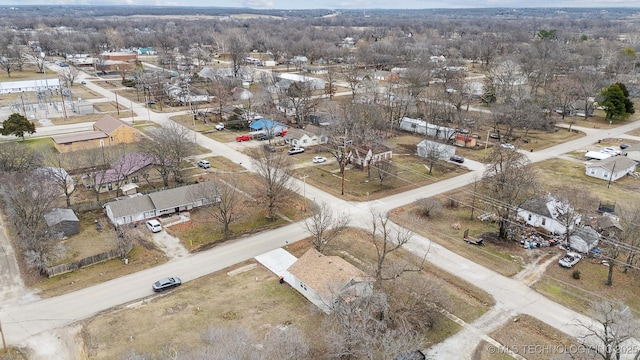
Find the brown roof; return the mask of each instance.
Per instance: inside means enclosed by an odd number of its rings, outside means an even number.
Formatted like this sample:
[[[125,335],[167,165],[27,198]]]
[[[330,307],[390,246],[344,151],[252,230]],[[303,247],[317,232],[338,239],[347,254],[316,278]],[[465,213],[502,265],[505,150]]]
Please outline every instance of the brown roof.
[[[316,250],[312,248],[303,255],[292,265],[288,269],[289,272],[309,287],[315,291],[324,299],[330,299],[344,289],[352,280],[357,281],[368,280],[367,274],[338,256],[325,256]]]
[[[89,132],[84,132],[69,134],[52,136],[53,141],[58,144],[71,143],[73,142],[84,141],[103,138],[107,138],[107,136],[104,132],[100,131],[87,131]]]
[[[132,126],[125,122],[119,119],[117,119],[109,115],[105,115],[93,125],[94,130],[100,130],[106,134],[110,134],[114,131],[121,126],[125,126],[132,127]]]

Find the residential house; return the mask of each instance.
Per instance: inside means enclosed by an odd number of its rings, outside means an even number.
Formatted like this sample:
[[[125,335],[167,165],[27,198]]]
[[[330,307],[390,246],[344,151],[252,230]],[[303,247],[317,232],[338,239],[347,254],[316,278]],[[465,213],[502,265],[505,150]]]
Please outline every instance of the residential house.
[[[177,213],[181,211],[187,211],[208,204],[212,202],[211,191],[206,183],[199,183],[156,192],[144,195],[140,194],[106,203],[104,207],[107,216],[115,226],[141,222],[148,219],[168,214]]]
[[[601,160],[587,163],[586,168],[586,175],[600,179],[611,181],[615,181],[635,171],[637,163],[631,159],[625,156],[616,156]]]
[[[93,126],[93,131],[89,131],[76,133],[52,136],[55,147],[60,153],[81,150],[94,149],[128,143],[132,143],[141,140],[143,136],[141,132],[129,124],[119,119],[106,115],[96,122]]]
[[[269,119],[263,118],[252,122],[249,126],[251,130],[251,135],[268,134],[274,136],[278,136],[282,134],[288,127],[284,124]]]
[[[640,146],[638,145],[634,145],[630,147],[623,150],[622,151],[625,156],[637,162],[638,164],[640,161]]]
[[[306,129],[300,129],[294,128],[288,130],[284,138],[285,142],[288,143],[294,147],[309,147],[317,145],[324,144],[328,142],[328,138],[324,132],[320,127],[313,125],[307,125]]]
[[[523,220],[529,225],[537,228],[541,228],[552,234],[560,235],[565,233],[567,229],[565,224],[562,220],[562,215],[572,211],[568,204],[563,203],[559,201],[551,195],[536,198],[526,201],[517,208],[517,216]],[[570,225],[568,229],[572,230],[574,226],[580,223],[580,217],[576,215],[576,223]]]
[[[391,149],[384,145],[380,144],[373,144],[369,146],[365,146],[354,148],[352,154],[351,161],[355,166],[365,167],[371,164],[375,164],[384,160],[391,160],[393,153]]]
[[[159,172],[153,171],[153,166],[156,161],[152,156],[136,152],[131,152],[112,163],[110,168],[102,172],[98,172],[92,176],[87,176],[83,179],[85,182],[85,186],[99,186],[99,193],[120,189],[123,185],[136,184],[142,181],[154,181],[160,179]],[[131,186],[127,186],[124,191],[131,192]]]
[[[600,235],[592,228],[588,226],[576,229],[570,236],[569,239],[569,246],[576,251],[582,253],[587,254],[596,247],[599,241]]]
[[[619,221],[618,217],[614,215],[606,213],[602,213],[604,215],[594,218],[594,222],[593,227],[602,235],[608,238],[617,238],[621,235],[624,230]]]
[[[50,230],[63,236],[68,237],[79,233],[79,220],[78,218],[72,209],[64,208],[66,209],[56,208],[44,214],[45,221]]]
[[[425,158],[430,157],[434,157],[440,159],[449,159],[450,157],[455,155],[455,147],[434,141],[426,140],[426,139],[417,144],[417,156]]]
[[[403,117],[400,122],[400,129],[417,134],[420,134],[434,137],[445,140],[449,140],[453,138],[456,134],[456,130],[452,128],[447,127],[428,123],[424,120],[405,117]]]
[[[476,137],[470,135],[458,133],[455,136],[455,145],[461,147],[469,148],[473,148],[477,147],[477,141]]]
[[[312,74],[319,75],[328,73],[328,68],[325,66],[308,66],[304,69],[308,72]]]
[[[373,77],[375,80],[389,82],[396,82],[398,81],[400,77],[398,73],[396,73],[389,71],[377,70],[373,72]]]
[[[290,84],[294,82],[299,82],[307,84],[312,90],[320,90],[325,88],[325,80],[319,78],[289,73],[278,73],[277,76],[278,80],[284,80]]]
[[[340,301],[352,302],[359,297],[368,296],[372,294],[373,281],[364,272],[338,256],[326,256],[312,248],[305,253],[292,265],[287,270],[293,278],[291,285],[311,302],[326,313],[330,313],[333,306]]]

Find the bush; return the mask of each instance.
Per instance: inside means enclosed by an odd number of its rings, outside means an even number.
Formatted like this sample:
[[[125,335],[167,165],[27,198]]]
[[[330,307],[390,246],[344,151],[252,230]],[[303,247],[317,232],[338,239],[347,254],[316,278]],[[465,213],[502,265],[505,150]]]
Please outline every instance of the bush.
[[[573,279],[577,279],[576,280],[580,279],[580,271],[578,270],[574,270],[572,274]]]

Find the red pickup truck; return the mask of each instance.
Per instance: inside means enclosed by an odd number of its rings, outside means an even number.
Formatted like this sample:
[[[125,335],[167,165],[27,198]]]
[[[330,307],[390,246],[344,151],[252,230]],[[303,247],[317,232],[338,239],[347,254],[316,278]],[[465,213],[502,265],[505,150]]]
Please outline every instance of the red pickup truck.
[[[236,137],[236,141],[240,142],[244,141],[248,141],[251,140],[251,136],[249,135],[241,135]]]

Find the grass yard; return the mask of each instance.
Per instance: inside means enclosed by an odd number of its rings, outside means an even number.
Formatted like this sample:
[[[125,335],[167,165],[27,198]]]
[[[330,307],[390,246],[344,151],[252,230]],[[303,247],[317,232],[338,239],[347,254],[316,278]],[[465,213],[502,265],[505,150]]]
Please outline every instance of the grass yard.
[[[605,285],[608,271],[608,267],[601,264],[600,260],[587,258],[581,261],[571,269],[566,269],[559,266],[549,266],[545,274],[533,288],[553,300],[568,307],[585,314],[589,314],[591,302],[606,299],[621,301],[627,305],[639,316],[640,312],[640,300],[637,289],[640,288],[640,278],[637,271],[631,270],[625,274],[619,266],[614,267],[613,282],[612,286]],[[571,276],[574,270],[580,271],[580,279],[575,279]],[[625,259],[621,254],[620,258]]]
[[[321,359],[325,351],[323,337],[317,331],[325,316],[288,285],[279,284],[277,277],[260,265],[251,268],[253,261],[248,261],[190,282],[161,296],[155,296],[134,304],[103,313],[85,322],[83,336],[90,358],[95,359],[121,358],[130,351],[140,354],[158,355],[168,347],[182,353],[201,345],[203,332],[210,326],[229,328],[241,327],[249,331],[259,344],[269,331],[279,326],[295,326],[303,331],[311,346],[310,358]],[[472,285],[428,266],[422,273],[413,273],[405,279],[414,285],[416,281],[431,282],[450,299],[449,310],[467,321],[471,321],[487,311],[494,303],[489,296]],[[349,229],[332,242],[330,254],[338,255],[364,269],[371,261],[372,247],[366,242],[367,234],[360,230]],[[442,317],[433,329],[424,334],[426,345],[441,341],[459,330],[459,326]],[[305,240],[287,246],[287,250],[300,257],[310,246]],[[416,262],[412,255],[403,252],[393,256],[394,260],[398,256]],[[231,270],[246,269],[237,274]]]
[[[433,215],[429,218],[422,218],[418,213],[418,208],[414,203],[397,209],[391,212],[391,218],[397,223],[475,262],[493,270],[505,276],[512,276],[519,272],[528,260],[527,255],[532,253],[525,251],[514,243],[494,243],[486,241],[484,246],[478,246],[467,244],[463,239],[464,232],[468,229],[470,236],[479,237],[484,233],[497,231],[497,225],[489,222],[482,222],[476,218],[482,213],[476,209],[472,220],[470,210],[465,204],[471,204],[470,195],[465,191],[472,191],[463,189],[455,192],[437,197],[443,207],[440,212]],[[451,207],[452,203],[458,205]]]
[[[589,189],[590,193],[595,199],[603,202],[616,203],[617,205],[628,206],[638,201],[638,196],[630,196],[630,194],[636,194],[640,187],[640,180],[629,176],[623,178],[609,184],[607,181],[587,176],[585,173],[585,165],[582,163],[560,159],[552,159],[534,165],[539,173],[540,185],[544,190],[548,192],[567,184],[569,178],[571,187]],[[594,212],[598,207],[598,203],[595,203],[593,207]]]

